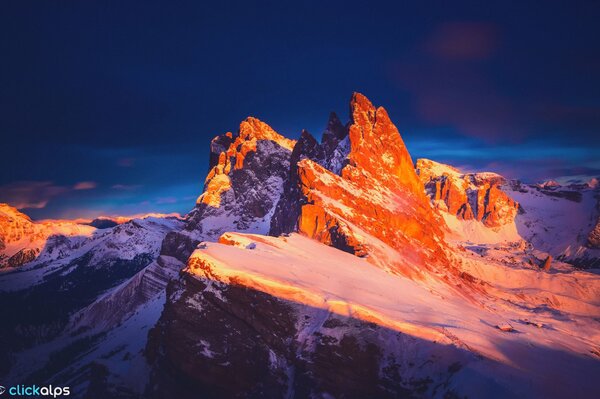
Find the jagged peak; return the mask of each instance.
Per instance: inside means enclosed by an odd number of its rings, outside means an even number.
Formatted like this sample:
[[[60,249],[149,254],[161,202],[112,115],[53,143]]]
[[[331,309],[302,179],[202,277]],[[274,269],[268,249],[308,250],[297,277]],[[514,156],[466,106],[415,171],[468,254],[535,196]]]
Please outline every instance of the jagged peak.
[[[332,137],[338,140],[342,140],[347,136],[348,132],[347,126],[344,126],[335,112],[331,112],[328,121],[326,129],[323,134],[321,142],[324,143],[331,140]]]
[[[358,92],[354,92],[351,98],[350,105],[350,116],[352,124],[358,124],[362,125],[367,124],[373,124],[375,121],[376,109],[369,99],[364,95]]]
[[[295,164],[301,159],[307,157],[313,159],[319,159],[323,156],[323,152],[317,141],[313,135],[305,129],[302,129],[301,135],[294,148],[292,154],[291,159],[292,169],[295,169],[296,165]]]
[[[391,121],[386,111],[383,107],[376,108],[367,97],[362,94],[355,92],[350,101],[351,123],[349,130],[350,152],[348,156],[349,166],[358,167],[376,176],[383,182],[393,179],[401,185],[420,196],[424,195],[422,185],[416,174],[412,160],[397,128]]]
[[[259,120],[259,119],[253,117],[249,117],[241,122],[239,130],[239,137],[245,140],[250,140],[254,139],[259,140],[270,140],[291,151],[292,151],[296,140],[289,139],[279,134],[266,123]]]

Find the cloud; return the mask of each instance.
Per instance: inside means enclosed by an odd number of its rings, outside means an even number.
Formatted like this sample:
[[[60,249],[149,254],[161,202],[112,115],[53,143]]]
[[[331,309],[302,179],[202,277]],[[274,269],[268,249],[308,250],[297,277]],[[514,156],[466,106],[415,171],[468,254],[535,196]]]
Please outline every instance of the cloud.
[[[0,202],[5,202],[19,209],[33,208],[38,209],[44,208],[50,200],[69,191],[69,188],[53,184],[51,181],[20,181],[0,186]]]
[[[497,31],[494,25],[480,22],[454,22],[444,24],[438,27],[433,33],[426,43],[426,48],[428,52],[438,58],[449,60],[481,60],[486,59],[493,55],[497,47]]]
[[[141,185],[136,185],[138,184],[133,185],[117,184],[114,185],[110,188],[117,190],[130,191],[135,190],[143,186]]]
[[[86,190],[93,189],[97,187],[97,183],[92,181],[83,181],[75,184],[73,187],[74,190]]]
[[[529,124],[520,103],[506,95],[481,71],[476,68],[459,64],[439,62],[414,63],[406,62],[398,62],[390,66],[390,76],[400,88],[411,93],[413,97],[415,114],[430,126],[443,127],[453,127],[462,134],[483,139],[489,142],[494,142],[510,140],[517,141],[527,136]]]

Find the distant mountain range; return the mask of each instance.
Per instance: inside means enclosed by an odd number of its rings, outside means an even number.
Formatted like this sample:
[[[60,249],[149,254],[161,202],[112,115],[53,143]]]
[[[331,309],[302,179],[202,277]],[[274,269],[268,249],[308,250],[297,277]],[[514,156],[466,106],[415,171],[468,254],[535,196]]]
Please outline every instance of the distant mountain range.
[[[539,398],[595,398],[600,365],[600,187],[597,180],[565,186],[552,181],[530,185],[491,173],[468,173],[428,159],[414,161],[384,108],[373,106],[366,97],[355,92],[350,103],[350,120],[344,124],[332,113],[320,141],[304,130],[297,141],[281,136],[265,123],[251,117],[242,122],[238,131],[217,136],[211,141],[209,173],[195,207],[185,216],[159,214],[89,220],[36,222],[7,204],[0,205],[0,300],[4,308],[0,330],[0,380],[5,385],[26,383],[71,386],[72,396],[90,398],[310,398]]]

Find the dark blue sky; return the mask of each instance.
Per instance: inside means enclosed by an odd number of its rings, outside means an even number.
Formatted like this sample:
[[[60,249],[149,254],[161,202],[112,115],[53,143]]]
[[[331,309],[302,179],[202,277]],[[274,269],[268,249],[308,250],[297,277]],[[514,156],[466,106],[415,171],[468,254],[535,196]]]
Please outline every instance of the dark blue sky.
[[[427,157],[473,170],[489,169],[532,182],[547,177],[600,176],[600,54],[599,33],[600,7],[597,2],[456,2],[331,2],[250,2],[16,1],[3,4],[0,13],[0,130],[3,146],[0,168],[0,201],[8,201],[36,218],[93,216],[99,214],[127,214],[150,211],[188,211],[201,191],[207,168],[209,139],[218,134],[234,130],[248,114],[262,119],[286,136],[297,137],[304,127],[319,137],[331,110],[347,118],[348,99],[353,91],[363,92],[376,104],[385,106],[401,132],[414,158]]]

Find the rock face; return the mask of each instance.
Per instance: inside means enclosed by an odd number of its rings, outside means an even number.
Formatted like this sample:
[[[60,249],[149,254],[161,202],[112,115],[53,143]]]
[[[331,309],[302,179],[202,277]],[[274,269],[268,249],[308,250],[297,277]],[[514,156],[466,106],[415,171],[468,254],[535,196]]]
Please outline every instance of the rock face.
[[[290,160],[290,168],[284,189],[284,193],[277,205],[270,225],[270,234],[277,235],[294,231],[298,225],[298,219],[301,212],[301,206],[307,202],[301,191],[301,186],[298,163],[303,159],[309,159],[319,164],[334,173],[339,175],[346,164],[349,150],[348,126],[343,126],[335,112],[331,114],[320,144],[308,131],[303,130],[300,138],[294,147]]]
[[[597,219],[595,225],[588,235],[587,242],[588,247],[595,249],[600,249],[600,195],[598,195],[596,206]],[[593,188],[597,188],[597,181],[596,181]]]
[[[383,398],[418,397],[433,384],[427,378],[412,378],[411,372],[403,376],[402,365],[423,361],[414,352],[401,350],[415,345],[415,339],[370,323],[281,300],[276,297],[242,287],[220,286],[213,282],[195,280],[191,277],[184,277],[185,281],[174,281],[169,287],[169,299],[162,318],[150,335],[146,354],[155,370],[151,378],[155,382],[146,394],[148,398],[195,398],[200,391],[205,398],[264,397],[378,397]],[[446,370],[453,364],[437,361],[432,368]],[[395,350],[383,351],[393,341]],[[430,359],[432,365],[436,356],[433,352]]]
[[[487,227],[496,228],[513,222],[518,212],[519,204],[507,195],[501,188],[506,182],[503,177],[494,173],[471,173],[463,174],[455,168],[426,159],[418,159],[417,164],[417,170],[431,200],[436,207],[453,215],[462,220],[476,220],[481,222]]]
[[[254,118],[249,118],[242,122],[237,134],[228,133],[214,138],[211,143],[210,169],[205,182],[205,189],[198,199],[196,207],[188,216],[187,231],[193,232],[196,236],[216,240],[223,232],[230,230],[267,233],[275,207],[281,195],[285,181],[288,175],[290,155],[295,142],[281,136],[266,124]]]
[[[549,254],[549,257],[548,255],[543,263],[542,268],[542,269],[546,271],[550,270],[553,258]]]
[[[590,233],[588,237],[588,246],[592,248],[599,249],[600,247],[600,218],[599,218],[594,228]]]
[[[443,222],[432,209],[423,187],[416,174],[409,154],[398,131],[382,107],[375,108],[365,96],[355,93],[350,104],[350,121],[347,128],[342,126],[334,115],[330,119],[321,144],[305,131],[296,145],[292,154],[289,183],[285,196],[278,206],[269,231],[274,235],[296,231],[329,245],[360,256],[381,253],[385,249],[365,243],[364,235],[373,236],[385,246],[412,253],[415,264],[435,265],[443,262]],[[410,265],[396,265],[401,272],[410,273]]]

